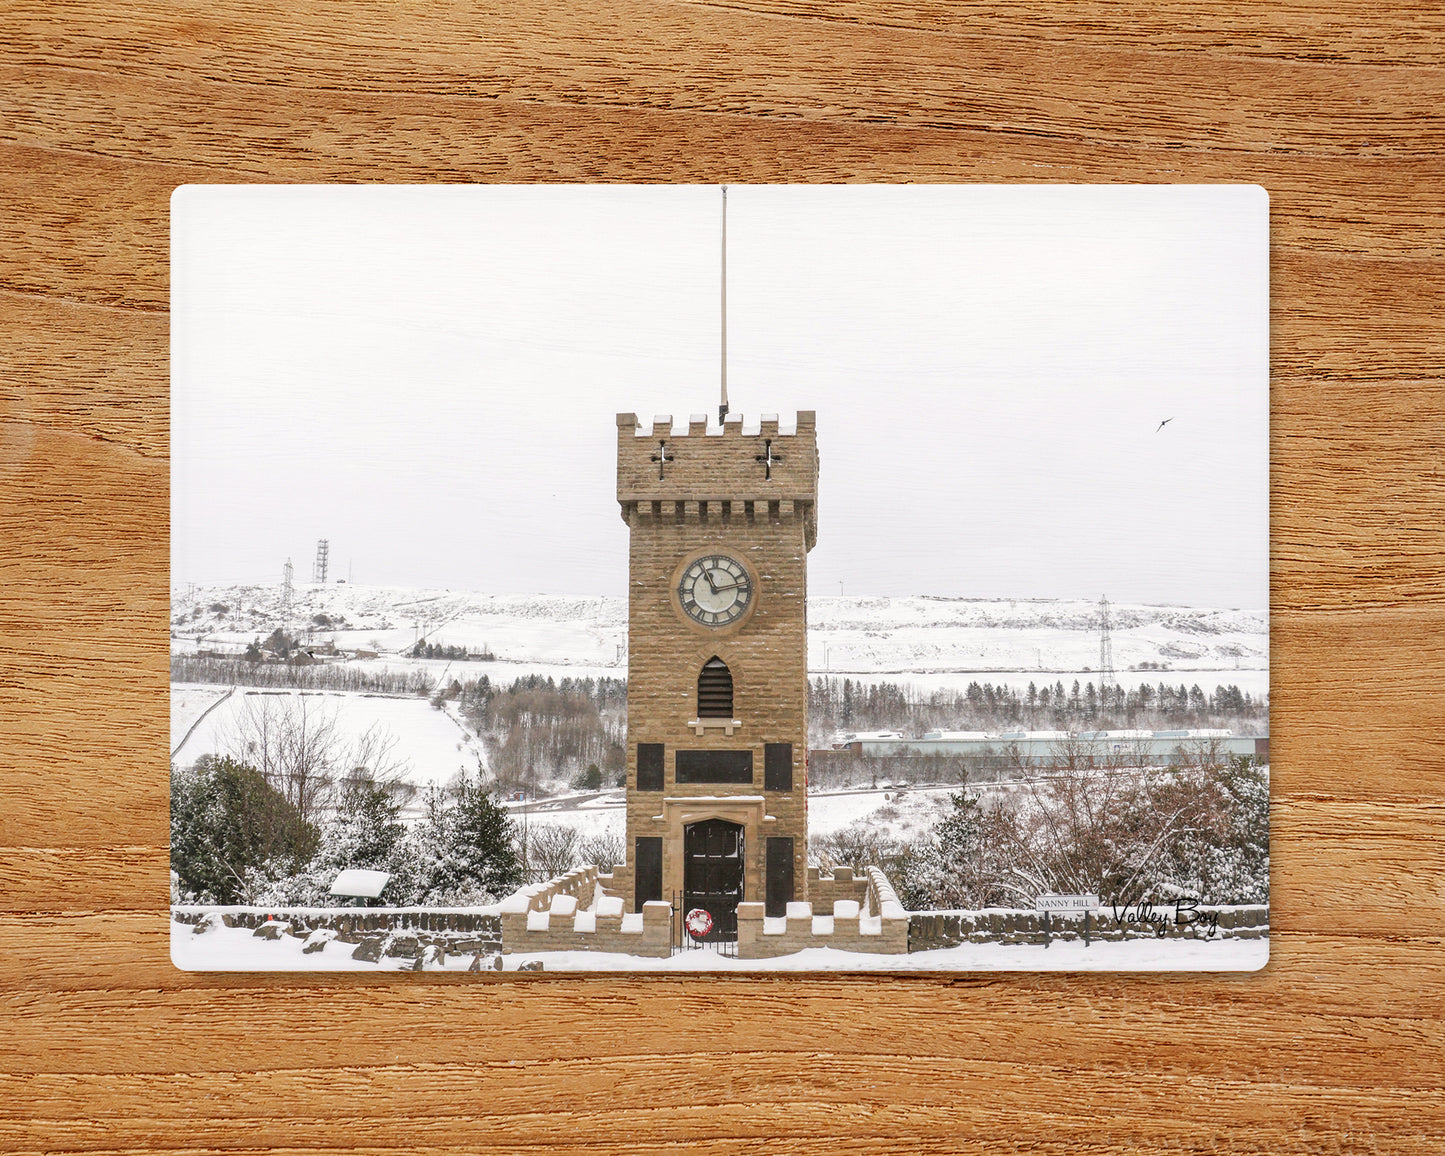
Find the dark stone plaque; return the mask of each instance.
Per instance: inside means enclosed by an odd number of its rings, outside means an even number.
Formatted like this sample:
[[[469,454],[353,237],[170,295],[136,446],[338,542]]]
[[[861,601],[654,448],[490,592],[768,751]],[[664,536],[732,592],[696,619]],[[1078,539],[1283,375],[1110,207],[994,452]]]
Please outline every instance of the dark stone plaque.
[[[728,784],[751,784],[753,780],[753,759],[751,750],[677,750],[675,758],[675,781],[680,784],[703,784],[707,783]]]

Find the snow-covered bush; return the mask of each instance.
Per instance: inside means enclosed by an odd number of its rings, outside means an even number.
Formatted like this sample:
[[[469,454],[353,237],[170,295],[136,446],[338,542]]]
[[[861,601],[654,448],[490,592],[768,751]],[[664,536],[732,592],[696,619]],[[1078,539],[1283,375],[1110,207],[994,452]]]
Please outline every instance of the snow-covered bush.
[[[411,843],[415,857],[416,889],[414,902],[440,906],[463,906],[491,902],[515,890],[523,882],[517,850],[517,827],[508,814],[492,798],[480,780],[463,775],[446,789],[431,786],[424,799],[424,819],[413,829]]]
[[[562,825],[538,825],[530,828],[526,837],[526,866],[534,879],[549,878],[564,874],[581,863],[581,837],[576,827]]]
[[[254,767],[231,758],[205,756],[189,769],[171,767],[171,867],[176,876],[175,889],[184,900],[230,904],[250,901],[248,879],[258,873],[285,873],[307,860],[317,845],[317,832],[297,808]]]
[[[317,906],[338,905],[348,901],[329,894],[336,876],[346,868],[381,870],[391,875],[382,901],[395,906],[473,906],[491,903],[521,885],[514,824],[477,781],[463,775],[448,788],[431,787],[423,800],[423,819],[409,830],[400,819],[400,802],[386,786],[365,780],[348,782],[335,816],[325,825],[317,852],[302,870],[285,873],[260,867],[253,871],[247,882],[259,904]]]
[[[913,909],[976,909],[992,906],[1030,906],[1042,893],[1084,893],[1122,904],[1186,894],[1213,905],[1268,902],[1268,771],[1243,758],[1157,770],[1119,769],[1068,771],[1022,784],[1011,798],[989,810],[966,792],[952,795],[952,811],[936,826],[932,838],[913,845],[893,875],[904,904]]]
[[[886,827],[879,828],[868,819],[856,821],[829,834],[814,836],[810,841],[810,857],[824,867],[843,866],[851,867],[859,876],[869,866],[879,866],[891,879],[905,870],[904,861],[914,852],[909,844],[892,836]]]
[[[1014,903],[1004,885],[1008,867],[1006,847],[1008,840],[1006,820],[998,809],[986,810],[976,797],[964,790],[950,795],[950,810],[936,825],[931,837],[910,844],[892,877],[904,906],[910,909],[978,909]]]

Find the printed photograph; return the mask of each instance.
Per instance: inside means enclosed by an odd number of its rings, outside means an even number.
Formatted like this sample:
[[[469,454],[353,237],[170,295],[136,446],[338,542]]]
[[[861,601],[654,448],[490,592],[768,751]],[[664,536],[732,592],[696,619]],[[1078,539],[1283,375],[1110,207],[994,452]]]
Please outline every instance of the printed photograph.
[[[934,971],[1255,971],[1267,964],[1269,919],[1268,198],[1259,186],[592,186],[182,186],[172,196],[171,959],[182,970],[524,973]]]

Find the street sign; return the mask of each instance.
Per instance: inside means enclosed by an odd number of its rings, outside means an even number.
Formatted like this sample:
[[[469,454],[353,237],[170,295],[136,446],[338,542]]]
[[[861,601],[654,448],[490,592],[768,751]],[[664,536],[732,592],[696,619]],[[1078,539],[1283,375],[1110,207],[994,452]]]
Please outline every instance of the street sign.
[[[1086,912],[1097,910],[1100,906],[1098,895],[1082,894],[1047,894],[1036,897],[1035,910],[1046,912]]]
[[[1036,910],[1043,913],[1043,924],[1044,946],[1048,948],[1052,939],[1051,914],[1057,912],[1084,912],[1083,933],[1085,947],[1089,946],[1091,939],[1091,913],[1100,907],[1098,896],[1089,894],[1044,894],[1037,897],[1035,903]]]

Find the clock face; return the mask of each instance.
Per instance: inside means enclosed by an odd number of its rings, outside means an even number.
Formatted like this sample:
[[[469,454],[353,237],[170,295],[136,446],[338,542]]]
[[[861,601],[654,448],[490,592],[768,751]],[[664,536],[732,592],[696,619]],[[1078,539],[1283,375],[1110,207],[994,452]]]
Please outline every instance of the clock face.
[[[754,598],[753,584],[748,572],[740,562],[724,554],[713,554],[698,559],[687,566],[678,582],[677,595],[683,611],[693,620],[705,626],[722,627],[733,624],[745,615]]]

